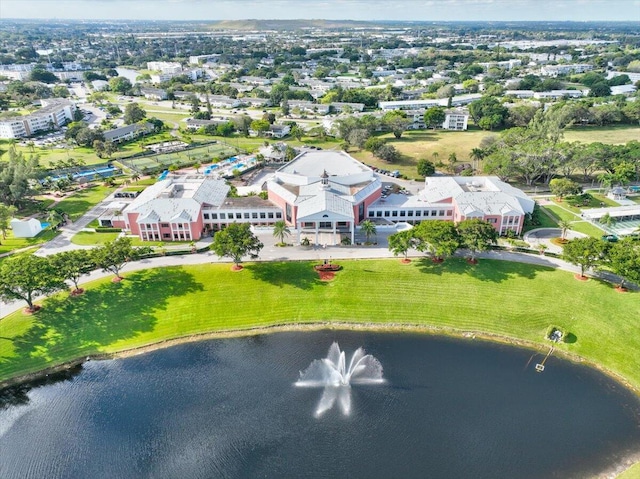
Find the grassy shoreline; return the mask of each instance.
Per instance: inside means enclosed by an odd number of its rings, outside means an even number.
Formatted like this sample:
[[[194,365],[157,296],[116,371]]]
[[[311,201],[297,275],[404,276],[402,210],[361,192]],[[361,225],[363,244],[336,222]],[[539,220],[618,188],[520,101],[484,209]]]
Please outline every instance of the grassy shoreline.
[[[0,386],[40,373],[45,369],[91,357],[99,358],[138,352],[183,341],[235,334],[253,334],[285,328],[332,327],[409,330],[501,341],[546,351],[550,344],[543,336],[551,323],[577,335],[576,343],[559,345],[557,354],[598,367],[640,395],[640,357],[629,352],[640,351],[640,338],[635,335],[630,312],[640,309],[640,295],[633,293],[620,294],[610,285],[594,280],[584,283],[576,281],[570,273],[537,266],[486,260],[473,268],[460,259],[452,259],[441,265],[434,265],[423,259],[404,266],[397,260],[352,260],[342,262],[344,267],[332,283],[319,282],[309,262],[263,263],[247,264],[243,272],[231,274],[226,264],[161,268],[130,273],[122,284],[112,284],[108,278],[92,282],[83,297],[69,298],[65,292],[46,300],[44,309],[32,317],[17,312],[0,320]],[[554,309],[548,309],[549,298],[554,298]]]

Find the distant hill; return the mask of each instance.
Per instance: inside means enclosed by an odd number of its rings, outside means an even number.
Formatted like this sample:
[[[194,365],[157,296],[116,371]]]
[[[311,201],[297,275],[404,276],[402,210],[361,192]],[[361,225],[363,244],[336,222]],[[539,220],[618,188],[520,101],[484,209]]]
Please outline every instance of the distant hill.
[[[342,29],[358,27],[379,27],[383,24],[375,22],[339,20],[326,20],[319,19],[315,20],[226,20],[212,23],[206,26],[213,30],[227,30],[250,31],[273,30],[296,30],[313,28],[326,29]]]

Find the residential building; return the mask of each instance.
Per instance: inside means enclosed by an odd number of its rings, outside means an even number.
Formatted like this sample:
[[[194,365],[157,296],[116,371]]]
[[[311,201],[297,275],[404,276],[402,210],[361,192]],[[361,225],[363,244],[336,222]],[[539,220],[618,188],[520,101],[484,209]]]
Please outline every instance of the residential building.
[[[110,141],[114,143],[118,143],[131,140],[138,137],[151,133],[154,128],[153,124],[146,122],[142,124],[133,124],[117,128],[104,132],[105,141]]]
[[[587,64],[563,64],[561,65],[546,65],[542,67],[540,71],[540,75],[543,76],[557,77],[558,75],[575,74],[582,73],[593,70],[593,65]]]
[[[73,117],[76,107],[74,103],[68,100],[55,98],[53,99],[42,99],[40,109],[28,115],[17,117],[13,117],[0,119],[0,138],[13,138],[28,137],[40,131],[58,129],[73,119]]]
[[[452,109],[445,112],[446,116],[442,126],[443,129],[450,130],[464,131],[467,130],[469,115],[468,110],[464,109]]]

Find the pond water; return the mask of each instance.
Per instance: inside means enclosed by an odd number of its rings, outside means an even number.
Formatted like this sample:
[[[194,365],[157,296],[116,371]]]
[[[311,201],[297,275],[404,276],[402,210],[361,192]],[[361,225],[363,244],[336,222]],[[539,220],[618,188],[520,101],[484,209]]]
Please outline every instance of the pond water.
[[[125,359],[88,362],[58,382],[28,385],[3,392],[4,405],[0,407],[0,478],[269,478],[292,477],[413,478],[583,478],[610,468],[626,457],[640,451],[640,400],[598,372],[551,357],[543,374],[533,371],[532,352],[500,345],[410,334],[321,331],[274,334],[185,344]],[[382,364],[384,383],[355,384],[339,393],[350,400],[349,414],[337,406],[315,415],[323,390],[294,386],[312,360],[324,358],[332,341],[338,341],[347,358],[360,346]]]

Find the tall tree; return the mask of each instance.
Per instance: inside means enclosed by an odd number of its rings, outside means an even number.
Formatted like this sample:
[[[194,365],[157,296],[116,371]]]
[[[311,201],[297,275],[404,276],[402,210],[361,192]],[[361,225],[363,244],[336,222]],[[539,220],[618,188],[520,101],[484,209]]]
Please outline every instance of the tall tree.
[[[395,111],[390,111],[384,114],[382,118],[382,123],[386,129],[390,130],[393,134],[396,139],[400,139],[402,135],[406,130],[408,126],[409,122],[405,113],[399,110],[393,110]]]
[[[222,230],[216,233],[213,239],[212,246],[212,250],[220,257],[227,257],[231,258],[236,269],[240,269],[240,264],[244,256],[249,255],[253,258],[257,257],[264,245],[259,240],[251,231],[251,226],[247,223],[232,223]]]
[[[2,234],[2,238],[6,240],[6,232],[10,226],[10,221],[14,216],[17,210],[17,208],[13,206],[8,206],[0,202],[0,231]]]
[[[58,253],[50,257],[51,263],[61,277],[72,282],[74,286],[74,291],[76,294],[83,291],[78,284],[81,277],[93,271],[96,267],[92,253],[88,250],[79,249]]]
[[[125,108],[124,115],[124,123],[128,125],[136,123],[146,118],[146,111],[137,103],[128,103]]]
[[[420,223],[412,230],[414,238],[417,240],[417,248],[419,251],[431,254],[434,260],[441,261],[455,253],[460,246],[460,237],[454,223],[449,221],[425,220]]]
[[[424,114],[424,121],[426,127],[434,129],[441,128],[446,118],[445,108],[439,107],[433,107],[427,109]]]
[[[621,288],[625,288],[625,281],[630,281],[635,283],[636,285],[640,285],[640,244],[636,241],[630,238],[625,238],[620,241],[613,244],[610,248],[608,256],[608,264],[612,271],[621,277]]]
[[[570,263],[580,267],[580,276],[584,277],[585,270],[599,266],[603,261],[606,247],[606,243],[600,239],[589,237],[577,238],[570,241],[564,245],[563,252],[563,258]]]
[[[50,294],[66,287],[63,279],[59,273],[52,265],[49,259],[32,255],[26,255],[5,260],[0,265],[0,299],[7,301],[17,299],[26,301],[30,312],[39,309],[33,302],[36,296]]]
[[[361,231],[365,234],[366,242],[369,243],[371,237],[376,235],[377,233],[376,225],[372,221],[367,219],[368,220],[365,220],[360,223],[360,227]]]
[[[285,238],[290,235],[290,230],[285,221],[284,220],[280,220],[275,222],[273,232],[273,236],[279,240],[279,245],[285,245]]]
[[[460,222],[457,227],[461,240],[461,245],[470,251],[470,260],[475,261],[478,253],[488,250],[491,245],[497,242],[498,233],[490,222],[479,219],[467,219]]]
[[[97,267],[101,268],[106,272],[112,272],[115,276],[114,280],[118,281],[122,279],[120,273],[122,269],[126,264],[139,258],[141,254],[146,251],[141,248],[133,248],[130,238],[120,237],[113,241],[107,243],[92,250],[92,258]]]
[[[388,238],[388,247],[391,252],[396,256],[403,255],[406,261],[408,257],[408,253],[409,249],[413,246],[414,240],[412,230],[406,230],[390,235]]]

